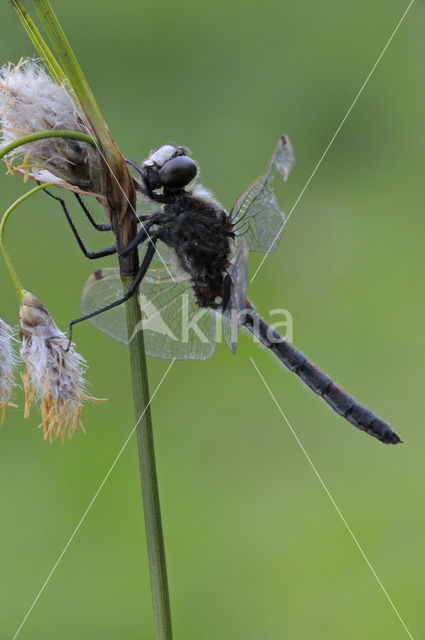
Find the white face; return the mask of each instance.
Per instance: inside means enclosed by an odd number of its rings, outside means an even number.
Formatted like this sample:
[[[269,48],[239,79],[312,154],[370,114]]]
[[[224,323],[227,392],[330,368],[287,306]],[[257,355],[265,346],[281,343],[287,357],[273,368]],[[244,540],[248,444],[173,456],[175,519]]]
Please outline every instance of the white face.
[[[143,163],[142,167],[155,167],[159,169],[169,160],[175,155],[177,150],[174,146],[168,145],[164,145],[158,149],[151,154]]]

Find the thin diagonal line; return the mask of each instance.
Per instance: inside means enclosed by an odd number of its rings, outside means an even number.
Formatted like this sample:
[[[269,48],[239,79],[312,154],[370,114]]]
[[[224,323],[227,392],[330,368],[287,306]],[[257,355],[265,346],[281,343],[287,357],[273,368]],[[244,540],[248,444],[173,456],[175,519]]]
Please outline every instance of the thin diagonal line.
[[[411,0],[408,6],[404,12],[387,42],[375,62],[348,110],[340,123],[330,141],[297,198],[288,215],[256,270],[250,281],[251,284],[258,273],[276,241],[285,228],[294,210],[298,204],[316,173],[329,150],[351,112],[375,70],[409,11],[414,1],[415,0]]]
[[[58,84],[64,88],[67,97],[76,112],[80,117],[86,128],[92,136],[94,144],[99,154],[102,158],[108,168],[111,175],[116,182],[131,210],[139,222],[141,222],[143,229],[146,229],[142,221],[140,221],[134,208],[117,177],[116,176],[101,150],[93,133],[87,124],[85,114],[79,110],[78,105],[74,102],[63,84],[62,79],[58,77],[56,72],[53,68],[51,71],[55,78]],[[146,230],[147,238],[155,247],[159,257],[164,266],[171,278],[174,283],[176,281],[168,268],[159,251],[155,245],[148,231]],[[16,9],[22,18],[24,17],[19,7],[17,5]]]
[[[141,222],[142,227],[144,230],[150,243],[154,246],[157,253],[160,259],[173,282],[175,283],[175,280],[167,265],[161,255],[150,234],[146,229],[143,221],[140,221],[134,208],[117,177],[116,176],[106,158],[102,152],[91,130],[86,124],[87,129],[91,134],[97,150],[99,154],[102,158],[108,168],[110,173],[117,184],[132,212],[139,222]],[[79,113],[80,117],[83,122],[85,123],[84,114]],[[67,92],[66,92],[68,97],[70,101],[74,106],[74,104]]]
[[[143,221],[140,221],[134,208],[123,188],[104,155],[101,150],[95,138],[87,125],[86,126],[91,134],[96,147],[100,155],[108,168],[110,173],[116,182],[132,212],[137,219],[141,224],[143,228],[150,243],[154,246],[157,253],[160,259],[173,282],[175,283],[175,280],[167,265],[161,255],[149,232],[146,229]],[[80,118],[84,121],[81,113]],[[69,100],[72,102],[70,96],[68,96]]]
[[[357,539],[344,517],[342,513],[322,478],[311,459],[299,438],[290,423],[274,395],[257,366],[252,357],[249,357],[258,374],[289,428],[296,441],[309,463],[319,481],[343,523],[361,554],[384,594],[398,618],[411,640],[414,640],[410,632],[394,604],[380,579],[374,569]]]
[[[12,640],[16,639],[21,630],[46,587],[58,566],[71,543],[81,526],[102,489],[135,431],[138,425],[169,372],[176,359],[173,359],[156,388],[143,412],[138,419],[124,443],[112,464],[85,511],[79,522],[75,528],[42,586],[14,635]]]

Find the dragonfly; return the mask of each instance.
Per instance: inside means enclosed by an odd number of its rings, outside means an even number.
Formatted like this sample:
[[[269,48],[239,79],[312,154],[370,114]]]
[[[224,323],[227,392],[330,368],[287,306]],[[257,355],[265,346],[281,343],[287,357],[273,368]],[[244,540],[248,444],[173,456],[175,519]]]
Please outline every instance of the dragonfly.
[[[276,173],[286,181],[295,162],[295,155],[288,136],[282,135],[278,140],[264,170],[235,201],[230,211],[226,211],[209,191],[194,181],[198,174],[198,167],[186,148],[173,144],[166,144],[151,152],[140,167],[131,160],[126,161],[137,171],[137,178],[133,178],[138,196],[137,211],[141,229],[125,251],[144,246],[139,270],[126,294],[122,296],[122,284],[118,268],[111,267],[95,270],[84,286],[81,301],[82,316],[71,323],[88,320],[98,329],[120,342],[128,343],[123,302],[132,295],[137,294],[143,318],[138,329],[143,329],[147,355],[158,358],[185,360],[207,359],[213,355],[218,336],[222,335],[231,352],[235,354],[240,330],[246,329],[287,368],[294,373],[338,414],[358,429],[387,444],[403,442],[388,423],[358,402],[289,342],[259,314],[247,296],[248,274],[248,251],[268,253],[275,251],[285,227],[286,217],[279,207],[272,183]],[[117,250],[113,247],[97,254],[108,255]]]

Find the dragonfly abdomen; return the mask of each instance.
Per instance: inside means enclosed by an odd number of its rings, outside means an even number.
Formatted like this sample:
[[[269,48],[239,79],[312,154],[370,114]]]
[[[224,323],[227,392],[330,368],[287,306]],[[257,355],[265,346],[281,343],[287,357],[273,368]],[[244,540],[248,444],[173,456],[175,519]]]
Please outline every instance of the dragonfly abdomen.
[[[313,392],[322,397],[325,402],[337,413],[359,429],[366,432],[386,444],[398,444],[402,441],[389,424],[358,402],[334,382],[329,376],[314,365],[305,355],[283,339],[278,332],[274,329],[260,316],[251,308],[244,321],[244,325],[257,337],[264,346],[268,347],[289,370],[297,374]]]

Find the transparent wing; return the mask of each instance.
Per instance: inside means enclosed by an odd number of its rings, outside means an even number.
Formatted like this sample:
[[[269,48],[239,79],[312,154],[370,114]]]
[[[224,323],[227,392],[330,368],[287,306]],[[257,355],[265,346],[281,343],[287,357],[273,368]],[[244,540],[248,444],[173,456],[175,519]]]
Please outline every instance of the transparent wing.
[[[235,353],[237,345],[237,339],[240,325],[242,324],[240,311],[246,308],[246,292],[248,281],[247,252],[248,254],[246,239],[242,237],[235,246],[232,258],[226,272],[231,281],[230,296],[229,301],[223,313],[223,335],[226,343],[230,350]]]
[[[142,325],[144,332],[147,354],[155,357],[184,360],[189,359],[205,359],[211,357],[214,353],[216,341],[216,320],[214,312],[210,309],[198,307],[193,293],[191,280],[184,274],[180,274],[174,283],[164,268],[149,270],[139,289],[139,301],[143,316]]]
[[[83,289],[80,304],[81,313],[85,315],[110,303],[122,296],[123,290],[119,274],[119,269],[117,267],[100,269],[91,274]],[[124,344],[128,344],[124,307],[120,305],[101,314],[90,319],[89,322],[94,326],[112,338]]]
[[[192,292],[191,281],[184,275],[173,274],[173,281],[164,266],[156,268],[150,268],[140,286],[138,297],[142,312],[141,327],[144,331],[146,353],[153,357],[168,359],[205,359],[211,357],[215,349],[216,337],[216,320],[214,312],[209,309],[200,309]],[[92,274],[85,285],[81,300],[81,312],[86,314],[115,300],[122,295],[122,287],[118,268],[105,268]],[[111,337],[128,345],[124,306],[120,305],[89,320],[94,326]]]
[[[273,252],[277,246],[284,229],[285,215],[280,209],[273,189],[270,183],[273,177],[273,170],[276,168],[286,182],[290,171],[295,162],[295,157],[293,149],[287,136],[281,136],[275,147],[267,165],[262,173],[236,200],[230,213],[230,218],[235,234],[245,236],[248,248],[253,251],[266,252]]]
[[[165,266],[168,273],[169,277],[178,280],[179,276],[175,274],[177,273],[176,263],[176,258],[175,254],[171,248],[161,241],[157,241],[156,246],[156,250],[152,262],[152,266],[156,267]]]

